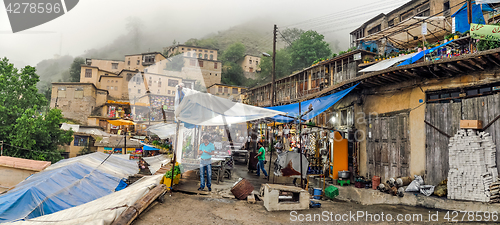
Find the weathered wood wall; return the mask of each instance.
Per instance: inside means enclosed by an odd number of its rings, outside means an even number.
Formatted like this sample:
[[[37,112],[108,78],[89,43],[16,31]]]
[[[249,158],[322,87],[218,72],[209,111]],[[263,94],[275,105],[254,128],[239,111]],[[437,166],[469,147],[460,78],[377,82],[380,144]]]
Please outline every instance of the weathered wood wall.
[[[426,120],[433,125],[453,137],[459,128],[460,120],[483,120],[483,126],[487,124],[500,114],[500,94],[496,94],[475,98],[463,99],[461,103],[441,103],[427,104],[426,109]],[[431,184],[436,185],[441,181],[447,178],[449,168],[448,153],[449,138],[439,132],[427,124],[426,129],[426,171],[425,180],[426,184]],[[500,161],[500,120],[498,120],[486,130],[493,138],[493,140],[497,147],[497,166]]]
[[[409,144],[408,112],[389,115],[381,115],[368,118],[369,124],[368,130],[370,133],[368,136],[367,149],[368,177],[380,176],[383,182],[392,177],[409,176],[410,149]]]

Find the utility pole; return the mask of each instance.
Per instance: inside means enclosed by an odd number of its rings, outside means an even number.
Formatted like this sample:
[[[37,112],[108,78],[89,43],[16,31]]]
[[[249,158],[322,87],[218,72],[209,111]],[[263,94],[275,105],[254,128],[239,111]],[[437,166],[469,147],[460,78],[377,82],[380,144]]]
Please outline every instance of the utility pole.
[[[469,26],[472,22],[472,5],[471,0],[467,0],[467,14]]]
[[[275,64],[276,52],[277,32],[277,26],[275,23],[273,33],[273,44],[272,63],[272,69],[271,73],[272,77],[271,88],[271,107],[274,106],[275,102]],[[269,149],[272,149],[273,147],[275,123],[273,123],[273,128],[271,131],[271,135],[269,135],[270,139],[270,145]],[[269,173],[271,173],[272,157],[273,153],[271,150],[270,154]],[[268,182],[270,178],[270,176],[269,175],[268,178]]]
[[[274,106],[275,96],[275,62],[276,50],[277,32],[277,25],[274,25],[273,36],[273,44],[272,63],[272,69],[271,73],[272,77],[271,90],[271,107]]]

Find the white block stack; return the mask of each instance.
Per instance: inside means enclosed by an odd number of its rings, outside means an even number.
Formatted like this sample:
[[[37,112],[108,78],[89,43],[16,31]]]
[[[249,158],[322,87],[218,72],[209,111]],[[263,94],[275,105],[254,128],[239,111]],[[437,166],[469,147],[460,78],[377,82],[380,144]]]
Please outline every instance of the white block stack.
[[[448,189],[448,199],[454,199],[476,201],[485,202],[489,202],[491,197],[490,186],[498,178],[498,174],[496,166],[496,148],[490,135],[484,132],[480,132],[470,129],[460,129],[454,137],[450,138],[449,149],[449,158]]]

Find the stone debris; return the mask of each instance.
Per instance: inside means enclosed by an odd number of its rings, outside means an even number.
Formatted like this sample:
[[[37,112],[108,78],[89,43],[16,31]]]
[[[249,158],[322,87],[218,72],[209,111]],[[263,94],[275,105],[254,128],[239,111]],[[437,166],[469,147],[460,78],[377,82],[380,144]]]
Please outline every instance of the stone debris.
[[[489,202],[492,196],[490,190],[492,183],[498,179],[498,172],[496,166],[496,148],[491,136],[485,132],[480,132],[470,129],[460,129],[454,137],[450,138],[449,149],[449,166],[448,181],[447,185],[448,191],[447,195],[449,199],[465,200],[485,202]]]

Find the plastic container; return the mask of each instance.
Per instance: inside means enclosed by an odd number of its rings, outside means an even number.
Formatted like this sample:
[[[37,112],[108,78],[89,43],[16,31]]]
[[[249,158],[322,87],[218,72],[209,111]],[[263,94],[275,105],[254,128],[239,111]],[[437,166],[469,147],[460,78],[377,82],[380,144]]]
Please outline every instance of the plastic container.
[[[313,193],[314,197],[312,198],[316,199],[320,199],[322,194],[322,189],[320,188],[314,188],[314,192]]]
[[[372,181],[372,189],[374,190],[378,189],[376,188],[380,185],[380,181],[382,179],[378,176],[373,176]]]
[[[332,199],[338,196],[339,194],[339,189],[334,186],[330,186],[325,189],[325,196],[326,196],[331,199]]]

